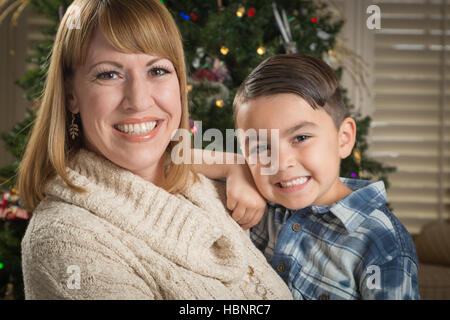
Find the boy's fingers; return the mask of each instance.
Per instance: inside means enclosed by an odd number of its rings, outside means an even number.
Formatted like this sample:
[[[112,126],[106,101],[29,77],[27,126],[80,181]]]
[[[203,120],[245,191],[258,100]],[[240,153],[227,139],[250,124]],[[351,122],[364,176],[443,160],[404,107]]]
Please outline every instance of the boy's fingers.
[[[227,196],[227,208],[230,210],[234,210],[236,206],[237,202],[234,197],[230,196]]]
[[[239,223],[245,215],[245,207],[240,206],[236,206],[238,207],[233,211],[232,215],[231,215],[234,220]]]
[[[245,214],[244,215],[239,221],[240,226],[248,224],[253,218],[255,214],[255,211],[247,207],[245,210]]]
[[[245,230],[246,230],[258,224],[262,217],[265,211],[266,210],[256,210],[253,214],[251,220],[243,224],[241,224],[241,227]]]

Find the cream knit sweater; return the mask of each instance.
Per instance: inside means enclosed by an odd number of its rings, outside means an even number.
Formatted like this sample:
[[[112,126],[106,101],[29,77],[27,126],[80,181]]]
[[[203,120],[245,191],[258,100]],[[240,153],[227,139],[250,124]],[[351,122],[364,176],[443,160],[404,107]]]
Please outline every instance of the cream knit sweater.
[[[75,184],[88,189],[88,194],[79,194],[68,188],[61,178],[55,178],[46,188],[46,199],[41,202],[34,212],[22,242],[22,261],[26,299],[269,299],[292,299],[288,288],[253,244],[246,233],[233,221],[225,207],[224,188],[222,184],[200,176],[201,181],[193,185],[186,194],[175,196],[135,175],[88,151],[82,149],[76,156],[67,170],[70,178]]]

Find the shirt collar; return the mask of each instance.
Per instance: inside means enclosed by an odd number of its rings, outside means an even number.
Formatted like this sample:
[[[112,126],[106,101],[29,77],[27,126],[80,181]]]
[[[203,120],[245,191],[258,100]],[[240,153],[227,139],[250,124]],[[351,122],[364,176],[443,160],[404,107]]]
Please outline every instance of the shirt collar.
[[[385,187],[383,181],[372,182],[374,181],[345,178],[340,178],[345,185],[353,191],[352,193],[335,203],[330,205],[318,206],[311,206],[303,209],[295,210],[288,210],[292,213],[296,212],[297,213],[308,211],[318,214],[322,214],[330,212],[340,220],[348,232],[350,233],[356,230],[360,225],[370,214],[372,212],[386,203],[387,199]],[[281,205],[268,201],[269,206],[279,207]]]

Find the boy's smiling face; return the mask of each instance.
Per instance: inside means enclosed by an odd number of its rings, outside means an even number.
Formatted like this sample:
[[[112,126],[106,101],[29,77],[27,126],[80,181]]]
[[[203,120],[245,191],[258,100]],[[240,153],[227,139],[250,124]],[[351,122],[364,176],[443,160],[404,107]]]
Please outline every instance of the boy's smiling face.
[[[253,99],[239,107],[236,119],[238,128],[245,130],[255,129],[257,133],[261,129],[268,129],[268,136],[267,143],[260,142],[256,144],[248,143],[245,149],[245,155],[255,182],[261,194],[267,199],[291,209],[298,209],[313,205],[330,205],[352,192],[339,180],[340,160],[347,157],[351,153],[355,140],[356,126],[354,120],[350,118],[345,119],[338,130],[329,114],[321,107],[314,109],[303,99],[299,95],[287,93],[260,97]],[[276,147],[270,145],[271,129],[279,129],[278,158],[278,172],[271,175],[261,175],[261,169],[265,167],[259,160],[255,165],[249,159],[249,152],[264,152],[267,146],[268,152],[276,152]]]

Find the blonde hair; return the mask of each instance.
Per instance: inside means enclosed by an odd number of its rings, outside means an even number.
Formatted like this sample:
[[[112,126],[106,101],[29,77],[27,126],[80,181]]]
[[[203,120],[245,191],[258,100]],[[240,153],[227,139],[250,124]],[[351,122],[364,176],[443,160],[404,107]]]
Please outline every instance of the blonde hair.
[[[89,42],[96,28],[100,27],[108,40],[117,50],[127,53],[142,53],[156,55],[170,60],[173,64],[179,79],[180,95],[182,110],[180,128],[189,129],[189,120],[186,89],[186,68],[181,36],[174,20],[169,12],[159,0],[75,0],[67,10],[59,26],[54,43],[47,75],[36,120],[19,168],[18,185],[24,207],[31,213],[44,197],[44,188],[51,178],[58,175],[66,182],[69,187],[79,192],[87,191],[71,183],[66,172],[66,165],[81,146],[81,137],[77,137],[78,143],[74,143],[68,138],[67,129],[71,121],[71,114],[66,107],[66,87],[70,82],[76,67],[85,64]],[[198,179],[189,164],[171,164],[166,173],[166,180],[163,188],[172,193],[183,192],[191,178]],[[178,142],[171,141],[166,151],[166,156]],[[79,14],[74,21],[73,13]]]

